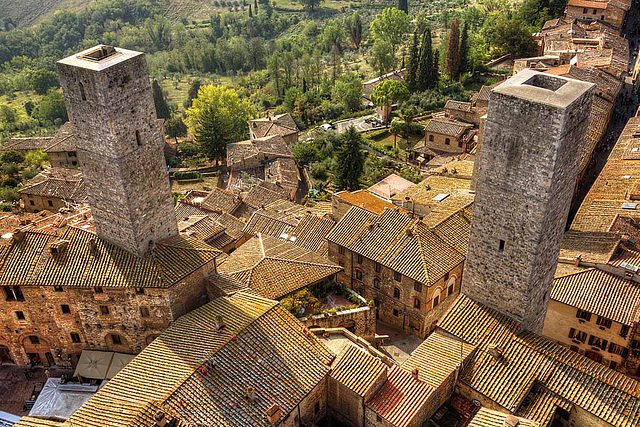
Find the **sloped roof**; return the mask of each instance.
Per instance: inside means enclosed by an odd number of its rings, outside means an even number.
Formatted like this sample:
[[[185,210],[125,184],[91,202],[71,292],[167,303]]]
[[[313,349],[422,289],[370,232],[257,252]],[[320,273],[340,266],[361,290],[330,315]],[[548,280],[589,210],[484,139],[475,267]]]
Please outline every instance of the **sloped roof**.
[[[612,425],[623,427],[637,426],[640,421],[640,383],[597,362],[591,360],[559,344],[535,334],[521,329],[520,324],[504,315],[480,304],[462,293],[438,322],[438,327],[478,348],[459,377],[459,381],[482,394],[507,410],[514,411],[521,405],[534,384],[538,383],[546,390]],[[490,354],[489,348],[496,346],[501,349],[500,361]]]
[[[551,292],[550,299],[577,308],[588,311],[594,314],[626,325],[631,326],[640,319],[640,284],[633,281],[624,279],[616,275],[597,269],[590,269],[585,271],[555,278]]]
[[[276,184],[269,183],[264,181],[261,181],[250,190],[246,195],[243,200],[244,203],[253,208],[256,209],[266,206],[277,201],[285,200],[289,199],[290,190],[282,187]]]
[[[372,355],[367,351],[354,345],[348,345],[336,358],[331,368],[331,377],[346,387],[363,397],[369,393],[371,388],[381,376],[386,375],[387,366],[377,358]]]
[[[276,299],[282,297],[302,288],[325,279],[343,270],[343,268],[314,252],[270,236],[258,234],[235,251],[218,266],[219,273],[227,274],[241,281],[260,295],[267,298]]]
[[[286,188],[293,189],[297,188],[300,180],[300,176],[297,165],[294,159],[290,158],[279,157],[275,160],[268,163],[265,167],[265,181],[274,184],[279,184]]]
[[[567,4],[569,6],[598,9],[607,9],[607,2],[605,1],[600,1],[580,0],[569,0]]]
[[[87,200],[86,188],[84,184],[82,173],[78,170],[62,168],[47,168],[26,183],[19,191],[20,194],[25,194],[66,200],[76,202],[83,202]]]
[[[446,104],[445,105],[445,110],[453,110],[470,113],[473,112],[473,104],[470,102],[465,102],[453,100],[447,100]]]
[[[467,425],[467,427],[503,427],[507,426],[506,420],[509,414],[492,410],[482,407],[477,412]],[[518,422],[517,427],[541,427],[541,425],[537,422],[518,417],[516,418]]]
[[[222,297],[179,318],[70,418],[64,425],[77,427],[128,426],[150,427],[154,425],[154,416],[159,410],[194,424],[236,426],[271,426],[265,412],[274,404],[280,405],[281,413],[280,422],[328,375],[332,354],[313,334],[306,333],[303,327],[294,317],[275,302],[256,296],[240,292],[228,297]],[[256,399],[252,401],[246,398],[247,387],[254,387]],[[219,315],[226,325],[219,329],[214,325]]]
[[[612,259],[620,241],[620,236],[614,233],[602,232],[583,232],[574,230],[570,230],[564,233],[561,245],[560,254],[560,259],[570,260],[579,257],[584,262],[592,262],[606,264]]]
[[[433,225],[433,231],[443,240],[462,254],[466,256],[468,247],[469,238],[472,214],[472,208],[470,205],[469,207],[461,210],[451,215],[440,222],[440,223]]]
[[[417,413],[421,411],[423,407],[433,395],[436,390],[425,382],[415,379],[411,373],[397,366],[393,366],[388,373],[387,381],[382,386],[365,405],[392,425],[398,427],[404,427],[410,425],[413,421]]]
[[[390,199],[398,193],[406,189],[415,185],[414,183],[393,173],[379,181],[375,184],[368,188],[368,191],[378,196],[388,200]]]
[[[353,206],[359,207],[373,213],[382,213],[387,208],[395,208],[393,204],[375,196],[366,190],[358,190],[353,192],[346,191],[342,191],[334,194],[333,197],[343,201]]]
[[[214,261],[221,252],[195,239],[177,236],[158,242],[148,257],[140,258],[102,239],[92,232],[69,226],[62,229],[57,235],[35,231],[25,231],[18,242],[15,237],[7,244],[0,248],[0,285],[38,286],[123,287],[171,287],[202,267]],[[50,246],[59,246],[59,242],[66,242],[66,249],[57,255],[52,255]],[[95,249],[91,250],[91,242],[95,242]]]
[[[76,130],[73,124],[69,121],[62,125],[56,135],[52,140],[50,145],[46,148],[45,152],[49,153],[56,152],[69,152],[76,151],[77,147]]]
[[[464,261],[464,256],[449,245],[418,219],[393,209],[386,209],[380,216],[356,207],[352,207],[327,236],[327,240],[381,264],[414,280],[427,285],[434,283],[458,265]]]
[[[54,137],[30,137],[26,138],[11,138],[7,144],[0,148],[0,151],[6,151],[15,150],[19,151],[40,150],[44,150],[51,145]]]
[[[202,201],[201,205],[206,208],[216,211],[228,213],[233,213],[235,210],[242,202],[241,198],[233,193],[219,188],[214,188],[209,193]]]
[[[260,138],[268,136],[284,136],[299,132],[299,130],[292,117],[289,113],[286,113],[278,115],[248,121],[251,130],[254,134],[256,138]]]
[[[193,216],[184,217],[178,221],[178,231],[182,234],[200,239],[204,241],[211,239],[225,231],[226,227],[206,215],[195,215]]]
[[[473,125],[467,123],[449,119],[441,118],[432,118],[429,122],[425,128],[425,133],[436,133],[451,136],[456,138],[460,138],[464,132],[468,130],[473,128]]]

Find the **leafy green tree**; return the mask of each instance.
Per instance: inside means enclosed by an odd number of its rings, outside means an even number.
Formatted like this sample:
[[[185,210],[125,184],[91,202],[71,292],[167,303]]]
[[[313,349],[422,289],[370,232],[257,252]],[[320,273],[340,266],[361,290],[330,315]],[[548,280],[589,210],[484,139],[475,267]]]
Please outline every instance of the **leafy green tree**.
[[[152,85],[152,90],[153,96],[156,112],[157,118],[167,119],[171,116],[169,107],[165,99],[164,93],[157,80],[153,80]]]
[[[11,106],[4,104],[0,104],[0,122],[5,126],[15,123],[16,117],[16,111]]]
[[[292,153],[296,161],[299,166],[305,166],[318,160],[319,155],[318,151],[313,142],[301,142],[292,147]]]
[[[326,52],[330,52],[335,46],[342,53],[345,33],[342,24],[339,20],[334,20],[332,19],[327,22],[323,30],[322,37],[322,42],[323,48]]]
[[[391,122],[390,127],[389,129],[390,133],[394,135],[394,149],[397,148],[397,136],[400,134],[404,133],[404,124],[401,120],[397,118],[393,118]]]
[[[65,102],[62,93],[54,89],[50,89],[48,93],[43,97],[34,110],[32,116],[42,123],[46,124],[50,123],[57,124],[61,124],[67,121],[68,119]]]
[[[393,68],[395,60],[393,52],[393,48],[390,42],[385,40],[375,40],[371,52],[371,57],[372,65],[379,75],[383,75]]]
[[[396,48],[401,45],[403,41],[404,34],[409,30],[410,20],[409,16],[404,12],[395,8],[385,8],[382,13],[377,15],[370,25],[371,33],[375,41],[385,41],[391,44],[392,54],[395,60]]]
[[[458,80],[460,75],[461,65],[460,36],[459,19],[455,19],[451,21],[447,46],[446,57],[446,62],[445,62],[447,74],[454,80]]]
[[[198,95],[199,90],[202,84],[202,82],[198,79],[194,79],[191,83],[189,87],[187,95],[187,99],[184,102],[184,107],[188,109],[192,104],[193,99],[197,97]]]
[[[32,116],[31,115],[35,107],[35,105],[32,100],[27,100],[29,101],[26,101],[24,106],[25,108],[25,110],[28,116]]]
[[[399,81],[393,80],[385,80],[375,86],[371,98],[372,102],[377,106],[384,110],[387,123],[390,116],[391,112],[391,107],[394,102],[400,102],[409,99],[410,95],[411,95],[405,84]]]
[[[187,127],[182,118],[178,115],[171,117],[165,121],[164,126],[164,130],[166,134],[170,137],[174,138],[177,143],[177,137],[185,137],[187,134]]]
[[[362,90],[362,82],[355,72],[343,76],[337,80],[333,88],[331,97],[334,102],[341,103],[346,111],[353,112],[359,110],[361,106]]]
[[[525,23],[517,19],[504,16],[499,16],[495,21],[486,25],[483,32],[486,40],[490,40],[492,48],[495,48],[496,56],[504,55],[508,53],[517,58],[530,57],[535,53],[535,43],[532,36],[533,32]]]
[[[246,133],[246,123],[253,114],[248,100],[240,98],[234,89],[221,86],[206,85],[201,87],[197,98],[193,99],[193,104],[187,111],[187,120],[193,132],[195,141],[202,151],[211,159],[220,160],[225,157],[227,144],[238,141],[244,138]]]
[[[29,82],[31,86],[36,93],[40,95],[45,95],[50,88],[55,88],[59,87],[59,81],[57,73],[48,70],[40,69],[31,72],[29,76]]]
[[[352,15],[345,17],[343,21],[344,28],[345,28],[351,42],[356,49],[360,47],[362,40],[362,24],[361,17],[356,10]]]
[[[24,157],[24,162],[27,166],[40,169],[48,160],[47,154],[42,150],[33,150],[27,152]]]
[[[420,55],[418,41],[418,37],[417,32],[414,32],[412,45],[411,49],[409,53],[409,60],[406,68],[407,72],[406,82],[408,89],[412,92],[416,90],[417,86],[418,72],[420,61]]]
[[[354,127],[350,127],[347,131],[340,136],[341,143],[341,147],[337,154],[337,163],[335,172],[336,186],[338,190],[346,189],[350,191],[355,191],[360,188],[359,181],[364,169],[365,155],[362,150],[362,135],[358,133]]]
[[[322,0],[299,0],[300,4],[302,5],[305,10],[314,11],[320,4]]]
[[[460,74],[462,74],[471,71],[470,61],[469,56],[469,41],[468,28],[468,24],[465,20],[463,23],[460,39]]]
[[[14,150],[10,150],[3,152],[0,156],[0,162],[5,163],[12,163],[17,164],[21,163],[25,161],[25,156],[19,152]]]

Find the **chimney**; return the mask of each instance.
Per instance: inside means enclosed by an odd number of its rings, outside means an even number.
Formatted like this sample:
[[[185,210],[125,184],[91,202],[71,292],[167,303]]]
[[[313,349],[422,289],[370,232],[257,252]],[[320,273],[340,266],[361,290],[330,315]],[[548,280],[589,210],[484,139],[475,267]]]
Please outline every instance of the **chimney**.
[[[225,327],[226,325],[222,315],[217,315],[215,319],[215,327],[218,331],[219,330]]]
[[[418,380],[419,378],[419,372],[418,368],[413,368],[415,369],[412,369],[411,373],[414,378],[414,379]]]
[[[52,256],[56,256],[65,253],[69,245],[69,241],[67,240],[56,240],[50,245],[49,249]]]
[[[271,424],[276,424],[281,415],[281,409],[280,405],[274,403],[272,406],[267,409],[266,414],[268,419]]]
[[[248,386],[245,391],[245,394],[248,400],[253,403],[254,401],[255,403],[256,399],[255,388],[251,386]]]
[[[25,232],[21,230],[16,230],[18,231],[15,231],[12,237],[15,243],[20,243],[24,240],[26,232],[25,234]]]
[[[519,426],[519,419],[513,415],[509,414],[510,415],[507,415],[504,422],[504,426],[507,427],[515,427]]]
[[[87,241],[87,245],[89,249],[91,255],[93,256],[96,254],[97,250],[97,241],[95,238],[91,238],[91,239]]]
[[[503,359],[504,355],[503,357],[504,350],[500,347],[494,344],[489,346],[488,350],[489,354],[495,358],[495,359],[499,360]]]

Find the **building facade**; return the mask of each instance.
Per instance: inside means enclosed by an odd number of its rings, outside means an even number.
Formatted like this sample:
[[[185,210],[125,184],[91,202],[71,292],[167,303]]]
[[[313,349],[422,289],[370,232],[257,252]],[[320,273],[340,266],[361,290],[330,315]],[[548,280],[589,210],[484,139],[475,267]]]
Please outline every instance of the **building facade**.
[[[492,91],[477,172],[478,176],[463,291],[479,302],[511,316],[523,324],[524,328],[539,333],[542,329],[552,282],[576,177],[581,144],[586,130],[594,85],[564,78],[524,70]]]

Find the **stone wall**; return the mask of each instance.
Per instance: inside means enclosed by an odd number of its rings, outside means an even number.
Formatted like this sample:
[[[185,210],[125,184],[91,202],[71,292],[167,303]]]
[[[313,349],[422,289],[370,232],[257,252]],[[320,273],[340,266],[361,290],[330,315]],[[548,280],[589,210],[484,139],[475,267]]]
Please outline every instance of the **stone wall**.
[[[590,110],[593,85],[525,70],[492,91],[481,154],[477,160],[477,184],[463,290],[470,297],[521,322],[524,328],[539,333],[542,329],[549,296],[576,178],[577,169]]]
[[[299,319],[306,327],[311,328],[315,327],[326,328],[343,328],[348,329],[360,337],[370,342],[375,342],[376,322],[375,311],[366,306],[357,308],[341,311],[331,315],[325,314],[314,315],[308,318]]]
[[[339,282],[343,283],[361,295],[367,300],[373,300],[375,304],[376,317],[384,322],[413,334],[424,337],[429,330],[433,320],[429,313],[448,297],[457,295],[460,290],[463,266],[462,262],[430,286],[420,284],[405,276],[400,276],[400,281],[396,281],[392,270],[362,256],[362,263],[358,263],[358,256],[345,248],[341,255],[339,247],[335,243],[329,242],[329,258],[344,267],[344,271],[340,272],[337,277]]]
[[[132,354],[137,354],[170,325],[173,320],[207,301],[202,277],[215,270],[215,262],[212,262],[184,280],[170,288],[62,287],[45,286],[37,287],[20,287],[24,300],[6,301],[6,288],[0,296],[0,323],[6,327],[0,334],[0,346],[6,346],[13,362],[19,365],[26,365],[29,361],[27,353],[37,354],[43,365],[73,366],[83,349],[109,350]],[[76,334],[80,342],[73,342],[72,333]],[[38,337],[35,341],[31,337]]]
[[[459,139],[453,136],[438,133],[430,132],[425,132],[425,140],[427,147],[451,153],[464,153],[464,147],[459,145],[463,138]],[[449,141],[447,144],[447,139]]]
[[[66,60],[58,63],[58,70],[70,119],[76,127],[78,144],[77,153],[82,168],[89,201],[98,235],[139,256],[146,254],[151,243],[177,234],[177,226],[163,151],[164,143],[161,127],[157,119],[144,55],[121,51],[96,70],[92,69],[94,63],[77,58],[70,63]]]
[[[69,152],[64,151],[62,152],[51,152],[47,153],[47,155],[49,162],[52,167],[74,168],[79,166],[79,162],[75,151]]]
[[[67,203],[63,200],[59,198],[39,196],[40,195],[21,194],[21,198],[24,208],[25,212],[36,213],[45,210],[52,212],[58,212],[58,210],[62,208],[67,207]]]

